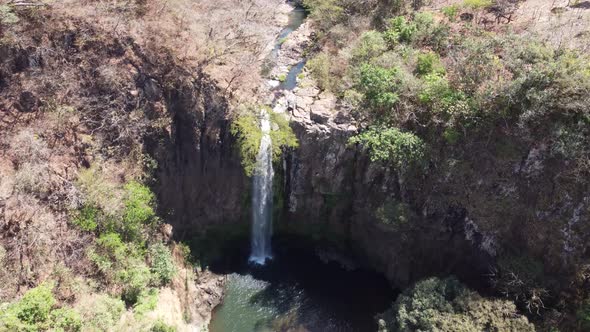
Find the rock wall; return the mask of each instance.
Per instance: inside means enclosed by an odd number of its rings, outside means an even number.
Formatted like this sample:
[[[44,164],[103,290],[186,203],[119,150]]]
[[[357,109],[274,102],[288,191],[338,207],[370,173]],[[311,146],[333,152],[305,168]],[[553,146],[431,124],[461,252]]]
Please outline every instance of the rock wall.
[[[158,181],[157,186],[158,198],[164,214],[169,216],[168,220],[174,227],[175,236],[179,237],[200,231],[209,226],[241,220],[246,210],[242,209],[248,190],[248,181],[241,168],[239,154],[233,145],[234,139],[230,133],[229,106],[220,90],[205,76],[199,76],[193,81],[171,89],[164,94],[171,121],[170,130],[152,138],[151,149],[159,165],[156,177]]]

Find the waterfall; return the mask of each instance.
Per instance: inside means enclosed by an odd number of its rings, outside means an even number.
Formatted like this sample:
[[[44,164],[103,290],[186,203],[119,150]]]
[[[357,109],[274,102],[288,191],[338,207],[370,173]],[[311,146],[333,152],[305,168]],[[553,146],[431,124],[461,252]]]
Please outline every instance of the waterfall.
[[[261,126],[262,136],[259,149],[257,156],[256,167],[253,178],[252,213],[253,224],[252,225],[252,232],[250,261],[259,264],[264,264],[266,260],[272,258],[271,251],[272,221],[272,193],[273,179],[272,156],[272,141],[270,136],[271,124],[269,114],[266,110],[261,110]]]

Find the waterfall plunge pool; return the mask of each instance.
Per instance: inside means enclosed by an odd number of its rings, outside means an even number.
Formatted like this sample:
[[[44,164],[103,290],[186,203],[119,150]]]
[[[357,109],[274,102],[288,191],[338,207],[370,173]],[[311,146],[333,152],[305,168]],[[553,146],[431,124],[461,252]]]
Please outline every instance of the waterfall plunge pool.
[[[299,239],[278,236],[273,247],[274,258],[265,265],[247,264],[247,245],[240,249],[236,247],[233,253],[226,253],[224,260],[218,265],[212,265],[213,270],[220,270],[227,274],[227,279],[224,300],[214,311],[210,327],[210,332],[277,332],[281,331],[338,332],[372,332],[378,329],[375,315],[385,311],[392,304],[397,294],[391,287],[385,278],[376,273],[360,269],[348,271],[335,262],[324,263],[314,254],[313,250],[304,248]]]

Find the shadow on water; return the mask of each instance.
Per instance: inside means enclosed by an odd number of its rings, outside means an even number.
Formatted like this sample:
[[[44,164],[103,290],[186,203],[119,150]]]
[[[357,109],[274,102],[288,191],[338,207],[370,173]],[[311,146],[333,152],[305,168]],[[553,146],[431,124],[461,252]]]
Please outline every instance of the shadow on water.
[[[225,255],[233,255],[235,259],[225,259],[219,264],[210,265],[213,271],[229,273],[224,303],[215,309],[210,327],[211,332],[286,331],[363,331],[377,331],[375,315],[386,310],[395,299],[397,294],[382,276],[371,271],[359,269],[351,271],[344,270],[339,264],[322,262],[314,253],[312,249],[305,249],[294,239],[283,239],[276,241],[281,246],[274,249],[274,258],[263,266],[247,264],[248,246]],[[227,266],[230,262],[235,265]]]

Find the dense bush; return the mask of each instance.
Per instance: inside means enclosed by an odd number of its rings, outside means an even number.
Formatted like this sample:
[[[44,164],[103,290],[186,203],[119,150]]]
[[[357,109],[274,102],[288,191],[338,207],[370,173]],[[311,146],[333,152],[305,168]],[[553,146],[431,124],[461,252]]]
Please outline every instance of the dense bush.
[[[398,70],[395,68],[388,69],[373,65],[365,64],[360,67],[360,79],[357,85],[357,90],[364,94],[366,103],[371,109],[383,112],[386,111],[391,110],[395,104],[400,99],[396,91],[398,81],[397,76]]]
[[[69,331],[79,331],[81,328],[81,320],[78,313],[68,308],[56,308],[57,302],[52,293],[53,288],[53,284],[48,283],[44,283],[26,292],[21,299],[5,307],[0,307],[0,330],[15,331],[37,331],[42,330]]]
[[[303,0],[304,7],[308,10],[310,14],[310,18],[314,20],[318,27],[322,31],[327,31],[341,20],[343,19],[344,9],[340,4],[340,0]]]
[[[391,310],[383,315],[385,320],[395,331],[462,331],[466,332],[479,331],[535,331],[534,326],[528,322],[527,318],[517,314],[515,305],[508,301],[496,299],[485,299],[467,288],[454,278],[449,278],[442,280],[435,277],[418,282],[415,286],[408,289],[399,296]]]
[[[426,75],[432,74],[439,75],[444,75],[445,70],[440,61],[440,57],[434,52],[430,51],[431,52],[425,52],[418,55],[417,60],[416,69],[416,73],[421,76]]]
[[[176,270],[170,250],[162,243],[157,243],[150,246],[149,253],[151,264],[151,270],[155,277],[159,280],[161,284],[168,284],[172,279],[176,272]]]
[[[368,150],[371,161],[384,161],[391,162],[395,167],[406,170],[409,166],[423,163],[426,157],[426,145],[421,139],[412,133],[408,132],[404,132],[396,128],[392,128],[381,126],[374,126],[353,137],[349,141],[350,144],[359,144],[363,146]]]
[[[156,216],[154,208],[155,200],[155,196],[151,190],[146,186],[134,181],[131,181],[125,185],[125,192],[124,209],[121,223],[118,230],[124,238],[130,241],[136,241],[141,238],[142,226],[151,224],[156,221]]]

